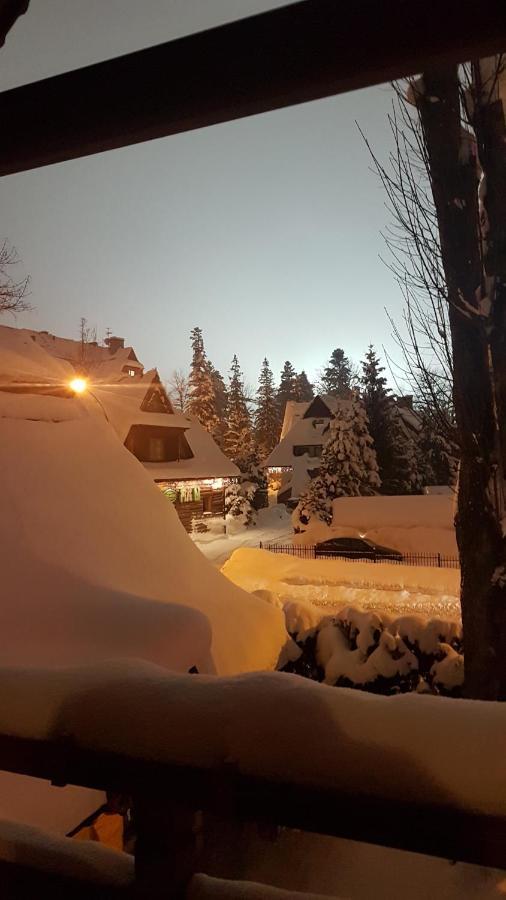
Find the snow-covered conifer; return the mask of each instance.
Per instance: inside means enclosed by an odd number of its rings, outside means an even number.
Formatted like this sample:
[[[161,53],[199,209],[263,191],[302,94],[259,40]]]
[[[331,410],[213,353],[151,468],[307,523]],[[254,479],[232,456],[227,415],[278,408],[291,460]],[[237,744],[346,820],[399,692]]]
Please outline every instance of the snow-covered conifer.
[[[193,353],[189,379],[189,397],[187,405],[187,411],[190,415],[195,416],[202,425],[213,435],[217,433],[220,422],[216,407],[216,395],[211,366],[206,356],[201,328],[195,327],[191,333],[191,341]]]
[[[262,461],[268,456],[278,441],[280,426],[276,392],[273,375],[267,359],[264,359],[259,378],[259,386],[256,394],[257,400],[257,405],[254,418],[254,425],[255,439],[259,454]]]
[[[332,500],[344,496],[362,496],[374,494],[379,488],[380,482],[373,442],[368,427],[367,415],[363,403],[357,394],[353,394],[351,400],[344,402],[335,417],[331,421],[327,432],[322,454],[319,474],[311,481],[308,489],[302,497],[294,514],[294,520],[304,527],[311,518],[317,518],[329,524],[332,519]]]
[[[209,362],[214,389],[216,413],[219,421],[214,433],[215,439],[222,449],[224,445],[224,438],[227,427],[226,419],[227,401],[227,390],[222,374]]]
[[[296,375],[294,391],[294,399],[298,402],[308,402],[314,398],[314,387],[309,381],[306,372],[303,370]]]
[[[369,430],[374,442],[381,483],[381,492],[387,494],[398,494],[415,493],[420,490],[423,480],[420,470],[419,451],[415,437],[407,433],[394,400],[387,386],[386,379],[383,375],[384,370],[372,345],[370,345],[362,365],[362,395],[369,422]]]
[[[336,348],[332,353],[329,361],[327,365],[324,369],[321,378],[320,389],[321,393],[344,399],[349,398],[351,394],[352,386],[352,369],[350,361],[345,355],[341,348]]]
[[[253,448],[251,419],[244,395],[244,383],[237,356],[234,355],[230,371],[227,408],[226,413],[226,429],[224,437],[224,451],[229,458],[238,465],[241,459],[248,458]]]
[[[296,386],[297,374],[291,362],[287,360],[284,364],[283,368],[280,374],[280,380],[277,392],[277,398],[280,422],[282,422],[285,408],[287,401],[296,399]]]

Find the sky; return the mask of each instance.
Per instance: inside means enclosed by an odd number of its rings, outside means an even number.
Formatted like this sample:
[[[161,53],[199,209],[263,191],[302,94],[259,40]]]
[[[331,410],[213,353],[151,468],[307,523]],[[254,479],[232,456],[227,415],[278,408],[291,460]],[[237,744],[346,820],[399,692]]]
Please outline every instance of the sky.
[[[18,275],[30,274],[33,311],[1,322],[47,331],[77,339],[82,316],[102,339],[108,328],[131,344],[146,367],[157,366],[164,379],[174,368],[187,368],[191,359],[189,332],[196,324],[202,328],[208,357],[225,375],[236,352],[248,384],[255,384],[263,357],[267,356],[277,377],[286,358],[313,377],[338,345],[354,360],[362,358],[369,342],[396,354],[385,306],[398,321],[402,314],[402,294],[380,256],[385,250],[381,235],[390,220],[381,188],[355,121],[362,127],[380,158],[386,158],[391,145],[387,116],[392,98],[391,87],[383,86],[235,121],[0,179],[0,234],[15,245],[22,259]],[[284,4],[273,0],[83,0],[32,0],[27,14],[19,19],[0,54],[0,91]]]

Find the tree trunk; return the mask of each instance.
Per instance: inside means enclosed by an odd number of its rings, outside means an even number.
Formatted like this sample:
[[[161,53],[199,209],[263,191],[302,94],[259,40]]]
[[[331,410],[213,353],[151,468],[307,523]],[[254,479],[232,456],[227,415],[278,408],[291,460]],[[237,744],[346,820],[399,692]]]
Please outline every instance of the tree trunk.
[[[478,170],[469,139],[462,130],[457,67],[445,65],[426,70],[422,82],[415,87],[417,105],[425,136],[433,195],[437,214],[448,294],[450,324],[454,363],[454,402],[461,449],[461,459],[456,527],[461,565],[461,602],[464,633],[465,667],[465,689],[467,696],[482,699],[506,699],[506,567],[505,541],[502,532],[502,469],[500,455],[500,437],[487,325],[480,303],[485,287],[479,228],[478,190]]]

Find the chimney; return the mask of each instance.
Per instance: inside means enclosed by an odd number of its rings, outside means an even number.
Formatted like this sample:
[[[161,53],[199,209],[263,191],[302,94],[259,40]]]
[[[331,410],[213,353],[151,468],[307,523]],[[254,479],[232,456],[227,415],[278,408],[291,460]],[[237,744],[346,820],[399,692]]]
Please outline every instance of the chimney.
[[[413,411],[413,395],[405,395],[397,398],[397,404],[399,407],[408,409]]]
[[[111,354],[115,354],[119,349],[124,349],[124,338],[115,336],[110,336],[106,338],[105,343],[109,348]]]

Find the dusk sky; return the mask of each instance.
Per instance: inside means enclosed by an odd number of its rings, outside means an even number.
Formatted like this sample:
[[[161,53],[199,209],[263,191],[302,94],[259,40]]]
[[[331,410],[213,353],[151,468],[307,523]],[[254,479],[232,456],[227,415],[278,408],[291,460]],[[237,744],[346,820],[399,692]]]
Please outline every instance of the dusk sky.
[[[386,86],[278,111],[0,179],[1,235],[16,245],[31,283],[32,313],[1,321],[77,338],[80,316],[84,316],[102,339],[108,327],[132,344],[147,368],[156,365],[164,378],[176,367],[187,368],[190,360],[189,332],[194,325],[201,325],[209,358],[225,375],[236,352],[248,382],[255,383],[263,356],[269,359],[277,378],[285,358],[312,377],[338,345],[357,361],[369,342],[395,350],[384,306],[400,320],[403,300],[391,274],[378,257],[384,250],[380,232],[389,221],[384,198],[354,120],[358,120],[380,156],[385,157],[391,144],[386,118],[393,95]],[[1,52],[0,89],[5,89],[284,4],[261,0],[32,0],[27,14],[19,19]]]

